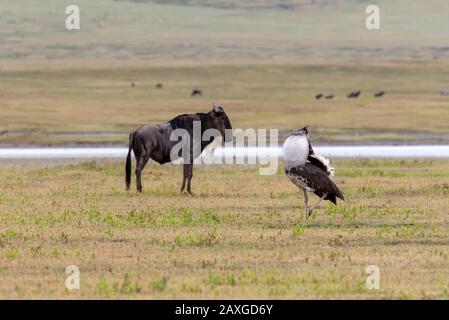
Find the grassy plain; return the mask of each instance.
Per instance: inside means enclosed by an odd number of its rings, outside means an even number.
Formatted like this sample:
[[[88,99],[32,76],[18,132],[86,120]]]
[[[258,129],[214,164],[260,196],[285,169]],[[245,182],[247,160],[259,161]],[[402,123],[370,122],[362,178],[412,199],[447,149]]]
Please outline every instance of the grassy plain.
[[[370,140],[449,141],[449,98],[440,96],[440,91],[449,87],[446,71],[449,64],[443,61],[421,62],[309,62],[286,64],[246,63],[222,64],[176,63],[114,62],[85,61],[19,62],[4,61],[1,68],[0,87],[1,130],[0,141],[22,143],[112,142],[126,144],[128,132],[141,124],[164,122],[178,114],[211,110],[212,100],[224,106],[235,128],[277,128],[283,130],[305,125],[310,125],[315,140],[326,141]],[[335,94],[335,99],[315,101],[314,97],[316,93]],[[346,93],[358,89],[363,90],[360,99],[346,99]],[[191,88],[201,88],[204,94],[198,98],[190,97]],[[373,92],[386,89],[386,97],[374,99]],[[163,83],[164,89],[155,89],[156,83]],[[95,136],[97,132],[109,132],[114,134]],[[62,132],[76,135],[54,135]]]
[[[375,32],[365,29],[365,2],[353,0],[259,0],[253,1],[213,0],[81,0],[77,1],[81,14],[81,30],[65,30],[65,9],[72,1],[41,0],[37,7],[34,0],[19,0],[2,3],[0,15],[0,143],[17,143],[61,144],[75,142],[99,143],[104,142],[127,143],[126,133],[140,124],[165,121],[180,113],[208,110],[214,100],[224,105],[236,128],[277,128],[284,130],[308,124],[319,141],[368,140],[448,141],[449,99],[438,94],[449,87],[447,76],[449,45],[447,36],[449,7],[444,0],[412,2],[404,0],[376,2],[381,11],[381,29]],[[83,133],[110,132],[122,134],[118,136],[54,135],[55,132]],[[312,98],[318,93],[335,94],[335,101],[317,101]],[[344,95],[357,88],[363,91],[361,99],[347,100]],[[204,90],[203,98],[193,99],[188,95],[194,87]],[[375,99],[371,96],[378,90],[387,90],[385,98]],[[154,85],[160,82],[164,84],[164,90],[155,90]]]
[[[89,162],[46,167],[1,165],[0,174],[0,298],[245,298],[448,298],[449,272],[448,226],[449,162],[432,160],[384,161],[353,160],[336,162],[337,180],[349,201],[336,207],[323,203],[309,220],[304,219],[301,195],[281,172],[274,176],[259,176],[255,167],[200,167],[195,169],[193,183],[194,197],[178,193],[182,169],[178,166],[162,166],[150,165],[144,175],[144,193],[124,192],[123,162]],[[81,289],[72,293],[65,289],[65,267],[76,264],[81,271]],[[369,291],[365,287],[365,267],[373,264],[379,266],[381,274],[381,289]]]
[[[208,0],[76,1],[81,10],[81,31],[65,31],[65,7],[73,1],[47,0],[16,0],[0,5],[0,144],[20,144],[127,143],[127,133],[142,123],[164,122],[180,113],[207,111],[214,100],[224,106],[235,128],[277,128],[284,130],[309,124],[313,141],[404,141],[416,143],[449,141],[449,98],[438,95],[448,88],[448,7],[445,0],[419,1],[375,1],[381,7],[381,30],[369,33],[364,26],[365,3],[361,1],[258,0],[254,1]],[[48,162],[0,162],[0,298],[280,298],[421,298],[449,298],[449,217],[449,162],[441,160],[374,161],[360,160],[336,162],[338,182],[349,201],[336,207],[323,203],[310,219],[305,220],[302,197],[281,171],[276,176],[259,176],[255,167],[203,167],[194,169],[193,197],[178,193],[182,168],[175,166],[149,166],[144,173],[144,193],[124,192],[123,162],[105,161],[70,164],[61,160],[48,167]],[[66,266],[74,264],[81,269],[81,290],[73,292],[65,290]],[[381,289],[372,291],[365,289],[365,267],[374,264],[381,268]],[[314,100],[316,93],[335,94],[334,100]],[[360,99],[346,99],[347,92],[362,89]],[[203,97],[190,98],[192,88],[203,89]],[[382,90],[387,92],[384,98],[375,99],[372,93]],[[163,83],[163,90],[155,90],[156,83]]]

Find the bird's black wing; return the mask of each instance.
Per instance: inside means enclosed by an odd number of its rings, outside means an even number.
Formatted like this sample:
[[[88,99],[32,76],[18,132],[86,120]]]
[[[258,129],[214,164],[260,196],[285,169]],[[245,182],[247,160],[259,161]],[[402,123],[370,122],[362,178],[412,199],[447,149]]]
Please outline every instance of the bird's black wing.
[[[310,143],[309,144],[309,154],[307,160],[312,164],[320,169],[328,175],[330,174],[326,165],[320,161],[320,160],[313,156],[314,154],[313,148],[312,147]]]
[[[312,147],[309,141],[309,152],[308,156],[310,157],[310,155],[314,154],[314,152]]]
[[[298,166],[290,169],[289,172],[290,175],[294,175],[300,177],[304,184],[308,186],[317,196],[321,197],[326,194],[325,200],[329,200],[335,204],[336,204],[336,197],[345,200],[343,194],[336,184],[330,179],[327,173],[318,167],[311,163],[305,163],[304,165]]]

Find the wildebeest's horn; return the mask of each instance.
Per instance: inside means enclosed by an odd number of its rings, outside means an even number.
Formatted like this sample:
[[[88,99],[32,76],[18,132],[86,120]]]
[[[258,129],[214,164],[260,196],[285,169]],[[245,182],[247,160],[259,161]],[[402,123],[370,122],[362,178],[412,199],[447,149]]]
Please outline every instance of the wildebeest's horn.
[[[214,101],[213,104],[213,110],[215,113],[219,113],[223,112],[223,108],[220,106],[218,106]]]

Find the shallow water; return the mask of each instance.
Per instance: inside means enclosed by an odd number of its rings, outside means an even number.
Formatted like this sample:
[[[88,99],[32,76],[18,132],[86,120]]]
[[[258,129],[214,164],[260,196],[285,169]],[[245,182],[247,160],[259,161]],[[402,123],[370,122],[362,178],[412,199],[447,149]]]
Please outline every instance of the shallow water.
[[[376,146],[320,146],[314,147],[316,153],[332,158],[449,158],[449,145],[429,145],[391,146],[386,145]],[[126,148],[121,148],[97,147],[95,148],[0,148],[0,159],[72,159],[89,158],[93,159],[104,158],[124,158],[129,150]],[[282,157],[282,148],[274,147],[256,148],[219,148],[215,150],[214,157],[223,157],[251,158],[258,157],[263,158]]]

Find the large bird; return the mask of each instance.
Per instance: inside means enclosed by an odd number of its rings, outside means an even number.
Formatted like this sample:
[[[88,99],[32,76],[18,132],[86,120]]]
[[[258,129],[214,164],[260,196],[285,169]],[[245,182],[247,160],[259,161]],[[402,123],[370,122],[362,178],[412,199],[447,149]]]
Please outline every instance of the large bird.
[[[335,169],[330,165],[329,160],[319,155],[315,154],[309,140],[309,135],[307,127],[303,127],[305,128],[293,130],[291,134],[286,140],[283,145],[283,149],[285,162],[285,172],[292,183],[296,185],[299,189],[303,191],[306,214],[306,218],[310,216],[314,210],[322,200],[328,200],[337,205],[337,197],[345,201],[345,199],[342,192],[330,177],[335,174]],[[313,206],[308,207],[308,197],[307,192],[312,192],[320,198]]]

